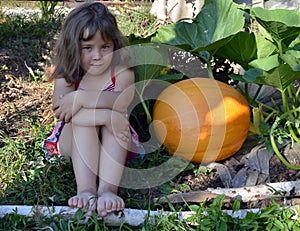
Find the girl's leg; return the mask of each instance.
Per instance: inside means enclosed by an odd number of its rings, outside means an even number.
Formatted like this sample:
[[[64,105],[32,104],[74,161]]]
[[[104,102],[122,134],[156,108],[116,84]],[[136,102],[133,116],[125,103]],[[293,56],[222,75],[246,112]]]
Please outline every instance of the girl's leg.
[[[61,136],[60,134],[58,145],[59,153],[68,159],[71,157],[72,147],[73,135],[72,128],[72,124],[68,123],[69,124],[65,124],[61,132]]]
[[[84,208],[91,211],[96,209],[95,198],[96,192],[97,190],[96,183],[98,171],[99,155],[99,142],[98,133],[95,127],[91,127],[77,126],[73,124],[66,124],[69,126],[64,127],[61,135],[60,142],[60,149],[64,155],[64,153],[70,151],[76,180],[77,188],[77,195],[69,199],[68,203],[70,207]],[[70,146],[70,137],[73,137],[71,141],[72,141]]]
[[[117,196],[118,189],[122,176],[127,155],[127,151],[126,144],[124,149],[124,142],[121,146],[113,134],[105,127],[101,127],[101,147],[99,167],[99,185],[98,190],[97,211],[100,216],[105,216],[109,213],[113,211],[118,211],[124,209],[125,205],[123,199]]]

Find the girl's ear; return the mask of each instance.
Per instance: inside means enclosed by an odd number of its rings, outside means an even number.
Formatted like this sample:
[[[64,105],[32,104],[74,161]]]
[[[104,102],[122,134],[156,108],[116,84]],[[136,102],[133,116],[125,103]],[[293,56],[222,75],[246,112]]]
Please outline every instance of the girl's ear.
[[[57,67],[53,64],[52,63],[49,67],[48,64],[45,68],[44,75],[44,79],[47,81],[51,82],[53,79],[53,74],[56,68]]]

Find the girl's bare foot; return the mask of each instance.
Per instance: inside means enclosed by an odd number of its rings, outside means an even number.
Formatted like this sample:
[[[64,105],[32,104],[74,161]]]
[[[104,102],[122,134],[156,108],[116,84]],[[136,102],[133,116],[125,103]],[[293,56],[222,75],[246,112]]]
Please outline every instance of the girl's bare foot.
[[[118,196],[114,193],[110,192],[105,192],[107,193],[103,193],[98,197],[97,204],[97,211],[99,216],[104,217],[108,215],[109,213],[117,211],[123,210],[125,206],[125,204],[122,198]]]
[[[68,200],[68,204],[71,208],[72,207],[83,209],[86,211],[88,216],[90,216],[92,215],[92,211],[95,211],[97,206],[96,204],[97,200],[96,195],[90,192],[82,192],[71,198]]]

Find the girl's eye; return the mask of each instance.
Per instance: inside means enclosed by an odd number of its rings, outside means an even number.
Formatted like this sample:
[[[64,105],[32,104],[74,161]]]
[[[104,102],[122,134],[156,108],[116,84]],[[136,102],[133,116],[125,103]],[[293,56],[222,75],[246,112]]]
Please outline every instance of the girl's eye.
[[[82,49],[85,50],[90,50],[92,48],[88,46],[83,46]]]
[[[106,50],[104,49],[109,49],[110,47],[110,45],[104,45],[103,44],[102,49]]]

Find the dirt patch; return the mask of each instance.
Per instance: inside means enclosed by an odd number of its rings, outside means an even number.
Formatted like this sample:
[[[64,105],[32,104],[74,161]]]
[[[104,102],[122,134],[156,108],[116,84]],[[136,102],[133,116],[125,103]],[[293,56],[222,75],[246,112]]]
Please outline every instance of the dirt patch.
[[[24,63],[24,60],[20,54],[15,54],[11,51],[2,49],[0,55],[0,67],[7,66],[9,70],[2,70],[0,76],[1,87],[0,90],[0,102],[1,106],[0,117],[0,130],[10,137],[25,136],[26,138],[26,133],[24,133],[24,128],[30,128],[32,121],[37,121],[38,123],[45,124],[49,123],[54,119],[51,107],[51,97],[52,93],[51,84],[44,82],[36,82],[29,79],[29,72]]]

